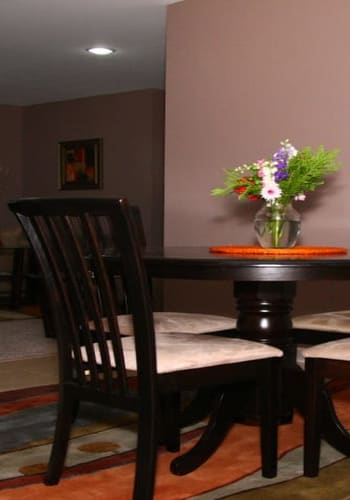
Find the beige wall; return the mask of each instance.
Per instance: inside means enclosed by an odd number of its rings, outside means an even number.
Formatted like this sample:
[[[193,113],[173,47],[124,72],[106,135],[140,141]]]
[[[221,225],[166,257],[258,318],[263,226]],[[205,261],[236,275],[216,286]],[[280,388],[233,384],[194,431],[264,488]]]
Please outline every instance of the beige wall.
[[[1,223],[0,231],[3,226],[7,227],[13,225],[13,218],[7,207],[7,200],[21,195],[22,189],[22,108],[12,106],[0,106],[0,225]]]
[[[259,206],[252,202],[239,202],[234,198],[220,199],[209,197],[211,188],[222,184],[223,169],[271,155],[283,139],[289,138],[296,147],[324,145],[328,148],[340,147],[344,168],[321,189],[310,195],[306,202],[296,206],[302,214],[302,244],[350,245],[350,176],[349,171],[350,151],[349,130],[350,92],[350,66],[348,56],[350,41],[350,1],[343,0],[186,0],[169,6],[168,12],[166,103],[165,216],[165,244],[173,245],[249,244],[253,242],[252,219]],[[317,284],[300,287],[296,309],[330,308],[348,303],[345,296],[346,285]],[[224,301],[229,301],[230,290],[225,286]],[[168,290],[169,305],[176,296]],[[216,307],[221,307],[222,298],[215,298]],[[215,297],[212,289],[209,294]]]
[[[8,110],[0,107],[0,140],[3,144],[0,158],[9,168],[12,181],[17,180],[16,189],[4,194],[2,215],[7,214],[6,200],[10,196],[127,196],[130,202],[141,206],[148,241],[150,244],[162,241],[164,121],[164,92],[156,90],[139,91],[59,102]],[[63,191],[59,190],[59,141],[99,137],[103,139],[103,186],[102,190]],[[20,119],[23,115],[23,145],[22,140]],[[21,173],[21,160],[23,154],[23,177]]]

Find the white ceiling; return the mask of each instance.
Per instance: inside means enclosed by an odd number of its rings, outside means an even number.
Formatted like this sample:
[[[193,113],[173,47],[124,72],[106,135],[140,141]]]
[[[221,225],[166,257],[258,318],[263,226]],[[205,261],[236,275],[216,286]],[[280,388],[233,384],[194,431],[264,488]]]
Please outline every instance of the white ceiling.
[[[0,0],[0,105],[28,105],[149,88],[164,88],[165,37],[166,23],[166,5],[180,0]],[[85,49],[97,45],[107,45],[118,50],[114,55],[99,57],[87,53]]]

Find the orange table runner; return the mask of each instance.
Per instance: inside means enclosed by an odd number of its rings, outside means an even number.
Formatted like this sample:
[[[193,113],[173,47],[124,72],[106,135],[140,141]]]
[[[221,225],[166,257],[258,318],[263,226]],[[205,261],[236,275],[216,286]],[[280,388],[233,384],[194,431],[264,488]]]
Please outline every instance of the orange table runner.
[[[210,247],[209,251],[212,253],[222,253],[234,255],[247,255],[245,256],[254,255],[284,255],[288,256],[299,255],[307,256],[318,255],[339,255],[347,253],[347,249],[342,247],[311,246],[298,246],[291,248],[264,248],[257,246],[243,246],[216,246]]]

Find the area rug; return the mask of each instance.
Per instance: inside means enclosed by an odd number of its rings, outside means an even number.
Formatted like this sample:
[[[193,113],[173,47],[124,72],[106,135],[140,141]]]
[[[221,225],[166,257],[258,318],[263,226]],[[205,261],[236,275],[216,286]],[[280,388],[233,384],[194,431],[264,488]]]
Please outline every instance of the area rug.
[[[47,487],[42,484],[43,472],[48,457],[55,416],[57,395],[56,386],[0,395],[0,440],[0,500],[35,500],[44,497],[48,500],[78,499],[130,500],[132,496],[136,435],[136,421],[132,415],[119,412],[108,413],[94,405],[83,405],[71,439],[64,476],[58,486]],[[350,498],[350,462],[331,448],[324,445],[322,449],[322,463],[325,467],[318,478],[302,478],[302,436],[303,420],[297,413],[292,423],[280,426],[279,439],[279,474],[275,480],[261,479],[258,428],[251,426],[235,425],[218,451],[202,467],[190,474],[180,477],[172,475],[169,470],[169,464],[176,455],[159,448],[155,496],[156,500],[270,499],[311,499],[344,500]],[[337,413],[346,426],[350,427],[350,395],[348,391],[340,391],[336,396]],[[182,452],[193,445],[202,429],[187,428],[182,437]]]
[[[282,483],[250,490],[236,495],[225,496],[224,500],[282,500],[280,499],[291,500],[305,499],[310,500],[350,500],[350,480],[349,476],[350,468],[350,459],[345,459],[323,468],[320,473],[319,477],[313,478],[300,477]],[[215,496],[209,499],[219,498]]]

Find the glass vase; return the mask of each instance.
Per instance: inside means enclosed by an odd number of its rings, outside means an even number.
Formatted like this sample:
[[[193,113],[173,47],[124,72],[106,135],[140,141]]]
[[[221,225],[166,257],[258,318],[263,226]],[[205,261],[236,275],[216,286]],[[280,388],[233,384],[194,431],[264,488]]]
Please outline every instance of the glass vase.
[[[264,205],[257,213],[254,220],[254,226],[256,237],[260,246],[266,248],[293,248],[296,244],[300,233],[301,225],[301,218],[299,213],[295,210],[291,204],[283,205],[276,203],[269,205]]]

